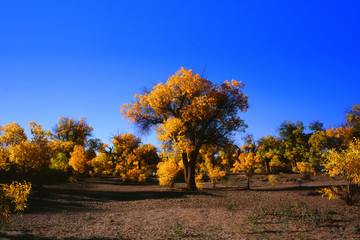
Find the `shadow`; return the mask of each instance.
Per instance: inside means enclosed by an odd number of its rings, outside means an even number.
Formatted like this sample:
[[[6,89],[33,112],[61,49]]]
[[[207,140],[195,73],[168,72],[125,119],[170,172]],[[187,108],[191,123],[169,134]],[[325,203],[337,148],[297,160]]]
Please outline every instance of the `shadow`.
[[[285,187],[281,187],[275,188],[277,187],[265,188],[258,188],[242,189],[244,190],[253,191],[257,191],[261,192],[266,191],[273,192],[290,191],[315,191],[321,188],[329,187],[329,185],[321,185],[317,186],[297,186]],[[339,186],[341,186],[340,184]]]
[[[134,201],[150,199],[164,199],[185,198],[191,195],[199,195],[216,196],[215,194],[204,192],[192,192],[179,190],[161,190],[163,189],[148,191],[105,191],[81,189],[59,188],[52,187],[46,186],[48,187],[34,188],[29,198],[28,207],[24,214],[28,213],[51,212],[72,211],[83,211],[90,207],[90,203],[97,203],[99,204],[111,201]]]
[[[152,176],[147,178],[145,182],[141,183],[123,182],[121,178],[122,177],[103,176],[99,176],[97,177],[88,178],[84,179],[80,179],[79,183],[90,184],[102,184],[106,185],[123,186],[142,186],[157,185],[159,184],[157,178]]]

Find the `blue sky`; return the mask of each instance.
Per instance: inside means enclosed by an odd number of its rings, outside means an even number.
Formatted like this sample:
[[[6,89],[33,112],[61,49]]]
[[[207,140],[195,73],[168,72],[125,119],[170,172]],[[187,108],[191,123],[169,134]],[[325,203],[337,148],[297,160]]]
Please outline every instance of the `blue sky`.
[[[28,123],[32,120],[51,130],[61,116],[77,118],[85,117],[94,129],[94,136],[109,143],[112,135],[119,133],[137,133],[120,114],[120,105],[132,101],[134,94],[140,93],[142,88],[151,87],[158,82],[164,82],[182,66],[201,72],[205,69],[205,76],[215,83],[233,79],[245,82],[244,92],[248,94],[250,106],[247,113],[242,115],[249,127],[247,131],[257,138],[277,134],[276,130],[284,120],[303,121],[306,125],[315,120],[323,122],[326,127],[336,126],[343,122],[346,110],[356,103],[360,103],[359,93],[360,81],[360,1],[170,1],[92,1],[88,0],[30,1],[2,0],[0,4],[0,98],[1,105],[0,125],[15,121],[27,129]],[[143,142],[157,143],[154,134],[142,136]]]

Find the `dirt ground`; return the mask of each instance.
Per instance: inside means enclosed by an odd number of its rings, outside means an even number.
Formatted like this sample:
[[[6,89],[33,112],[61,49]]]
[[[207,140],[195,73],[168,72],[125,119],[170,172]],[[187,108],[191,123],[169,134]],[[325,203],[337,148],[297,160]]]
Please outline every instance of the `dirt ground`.
[[[233,175],[217,185],[216,189],[212,189],[212,184],[206,183],[203,190],[199,192],[186,192],[184,183],[177,183],[173,191],[157,185],[154,180],[142,185],[124,184],[118,177],[90,178],[74,183],[37,187],[32,191],[28,208],[22,216],[14,215],[1,226],[0,239],[360,239],[360,202],[348,207],[342,200],[329,200],[320,196],[316,190],[322,186],[333,184],[343,184],[339,180],[323,176],[316,176],[309,180],[300,180],[298,175],[281,175],[278,184],[271,186],[266,180],[266,176],[256,175],[249,191],[245,189],[246,181],[243,177]]]

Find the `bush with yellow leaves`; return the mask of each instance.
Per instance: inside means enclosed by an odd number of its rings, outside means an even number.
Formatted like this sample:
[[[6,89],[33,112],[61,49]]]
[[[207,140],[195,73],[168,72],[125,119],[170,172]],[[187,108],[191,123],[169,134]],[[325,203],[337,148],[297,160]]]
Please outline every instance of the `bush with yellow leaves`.
[[[2,220],[8,217],[12,212],[17,213],[21,213],[27,206],[27,199],[31,189],[31,184],[24,181],[23,183],[17,182],[16,181],[12,183],[8,185],[9,184],[0,184],[0,220]]]
[[[268,183],[273,186],[277,183],[278,183],[278,177],[275,175],[272,174],[268,176]]]
[[[160,185],[164,186],[168,186],[172,188],[175,182],[175,180],[179,173],[182,169],[177,163],[176,161],[170,160],[166,160],[168,161],[163,161],[157,164],[157,174],[159,182]]]
[[[124,182],[128,181],[129,182],[137,182],[142,183],[140,182],[145,182],[146,178],[145,174],[139,169],[132,169],[124,173],[120,174]]]
[[[248,153],[244,152],[239,155],[239,156],[238,160],[234,163],[234,167],[232,169],[233,173],[235,173],[239,171],[243,171],[247,177],[248,178],[247,185],[247,189],[250,189],[250,182],[256,168],[257,168],[262,165],[261,164],[261,157],[252,152]]]
[[[217,187],[216,186],[216,182],[217,184],[221,178],[222,179],[226,174],[226,172],[221,170],[222,169],[218,166],[215,166],[215,168],[212,164],[208,164],[207,167],[207,174],[210,180],[213,184],[213,188]]]
[[[105,153],[101,153],[97,156],[91,162],[91,167],[93,168],[94,174],[100,173],[101,174],[111,174],[114,172],[115,168],[114,164],[111,160],[110,162],[108,155]]]
[[[196,187],[200,190],[203,189],[204,182],[203,179],[203,174],[198,174],[195,178]]]
[[[336,198],[344,198],[348,204],[351,204],[353,200],[353,192],[352,183],[360,184],[360,140],[356,139],[350,142],[348,148],[344,150],[339,150],[333,149],[329,150],[326,154],[326,163],[324,164],[325,170],[330,176],[340,176],[348,182],[346,188],[338,188],[334,187],[330,188],[325,188],[318,191],[324,196],[328,196],[330,200],[331,199]]]

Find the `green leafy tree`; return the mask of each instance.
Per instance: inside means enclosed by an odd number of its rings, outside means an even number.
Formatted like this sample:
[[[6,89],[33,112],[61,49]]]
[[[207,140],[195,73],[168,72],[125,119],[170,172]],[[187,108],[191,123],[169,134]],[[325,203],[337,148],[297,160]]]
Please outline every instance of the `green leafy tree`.
[[[275,171],[279,169],[283,169],[286,165],[282,152],[281,140],[278,138],[274,136],[267,136],[259,139],[257,153],[261,158],[268,174],[272,171]]]
[[[308,136],[304,133],[305,128],[304,124],[301,122],[290,123],[292,122],[288,121],[281,124],[279,130],[279,134],[281,138],[284,149],[284,157],[290,161],[292,171],[297,173],[298,169],[297,166],[297,162],[303,162],[306,157],[309,148],[308,143]]]

